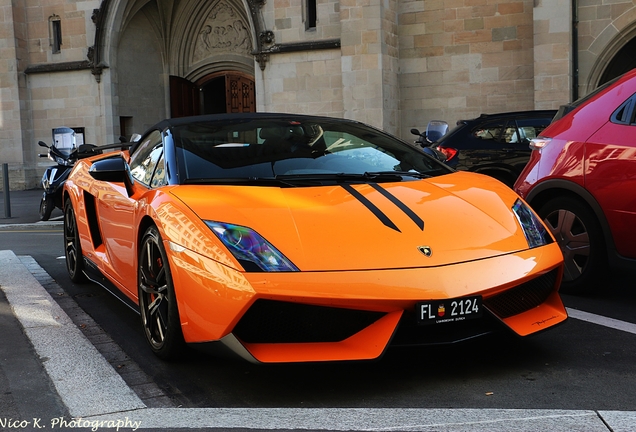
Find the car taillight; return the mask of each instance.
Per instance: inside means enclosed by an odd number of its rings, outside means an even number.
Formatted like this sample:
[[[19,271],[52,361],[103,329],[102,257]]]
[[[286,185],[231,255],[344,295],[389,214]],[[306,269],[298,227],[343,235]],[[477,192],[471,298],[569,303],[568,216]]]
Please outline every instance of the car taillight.
[[[443,147],[441,146],[437,146],[436,149],[441,152],[446,156],[446,160],[448,161],[452,159],[458,152],[458,150],[454,148]]]
[[[543,148],[550,143],[551,139],[552,138],[544,138],[538,137],[540,138],[533,138],[530,142],[529,147],[533,150],[539,150]]]

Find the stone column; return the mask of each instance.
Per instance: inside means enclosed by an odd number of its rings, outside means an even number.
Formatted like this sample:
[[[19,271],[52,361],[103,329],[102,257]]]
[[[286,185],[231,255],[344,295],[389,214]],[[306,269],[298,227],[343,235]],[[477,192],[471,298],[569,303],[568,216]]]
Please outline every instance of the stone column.
[[[34,145],[26,145],[23,150],[23,142],[28,143],[32,136],[28,111],[28,101],[25,75],[23,73],[27,56],[26,14],[24,2],[20,1],[0,0],[0,162],[9,164],[9,175],[11,189],[22,189],[35,186],[34,184],[25,184],[25,179],[30,177],[35,169],[34,163],[35,155],[27,152],[34,151]],[[31,162],[25,164],[25,159]]]
[[[535,0],[535,5],[533,9],[534,29],[534,59],[535,109],[553,109],[571,101],[572,93],[571,49],[572,45],[572,21],[571,0]]]
[[[341,0],[340,11],[342,55],[341,59],[343,90],[344,116],[370,124],[397,135],[399,128],[398,44],[397,31],[397,0]]]

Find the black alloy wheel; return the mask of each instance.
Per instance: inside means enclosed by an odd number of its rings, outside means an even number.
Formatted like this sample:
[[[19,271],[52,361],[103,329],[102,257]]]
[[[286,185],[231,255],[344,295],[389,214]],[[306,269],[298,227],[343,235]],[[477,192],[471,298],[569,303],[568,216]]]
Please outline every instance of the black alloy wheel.
[[[55,208],[54,199],[52,196],[47,196],[45,192],[42,197],[40,204],[39,212],[40,220],[43,221],[48,221],[54,208]]]
[[[184,342],[170,269],[160,235],[156,227],[152,226],[146,230],[141,242],[138,260],[138,286],[140,314],[144,332],[153,352],[159,357],[166,360],[172,360],[178,358],[183,352]]]
[[[604,239],[600,225],[592,210],[582,203],[570,197],[557,197],[547,202],[539,209],[538,213],[559,244],[564,258],[564,273],[561,288],[562,292],[572,294],[588,294],[599,289],[600,280],[607,268],[607,258]]]
[[[83,260],[79,234],[74,211],[70,199],[67,199],[64,206],[64,245],[66,265],[68,274],[71,280],[76,283],[82,283],[88,281],[83,271]]]

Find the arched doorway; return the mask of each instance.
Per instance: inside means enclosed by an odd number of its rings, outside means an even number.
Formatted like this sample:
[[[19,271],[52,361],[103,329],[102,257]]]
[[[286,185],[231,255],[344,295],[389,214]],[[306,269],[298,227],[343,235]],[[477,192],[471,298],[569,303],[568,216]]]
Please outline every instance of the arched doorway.
[[[636,37],[624,45],[616,54],[608,64],[604,71],[598,84],[601,85],[622,74],[636,67]]]
[[[196,115],[248,112],[255,112],[255,94],[254,79],[245,73],[234,71],[226,71],[209,74],[194,82],[181,77],[170,76],[170,110],[172,118]]]
[[[636,20],[627,21],[621,20],[621,25],[616,25],[616,21],[610,25],[597,36],[588,49],[590,55],[585,63],[581,63],[581,77],[584,77],[584,85],[581,86],[579,94],[584,95],[589,93],[601,85],[629,70],[633,69],[636,65]],[[636,18],[636,6],[629,12]],[[589,71],[584,66],[590,65]]]

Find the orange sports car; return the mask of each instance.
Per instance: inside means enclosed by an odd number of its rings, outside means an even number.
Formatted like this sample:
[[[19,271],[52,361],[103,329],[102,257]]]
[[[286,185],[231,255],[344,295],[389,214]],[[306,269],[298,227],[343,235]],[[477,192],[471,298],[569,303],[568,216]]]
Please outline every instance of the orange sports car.
[[[564,261],[558,245],[528,205],[504,184],[484,175],[455,171],[413,146],[379,130],[355,121],[309,116],[263,113],[207,116],[165,120],[150,129],[129,148],[78,161],[64,187],[64,230],[66,263],[71,280],[78,282],[89,279],[105,286],[138,309],[148,343],[157,356],[167,359],[178,356],[186,344],[214,343],[224,345],[249,360],[259,362],[294,362],[375,359],[390,346],[456,342],[507,328],[522,337],[552,327],[568,318],[558,293]]]

